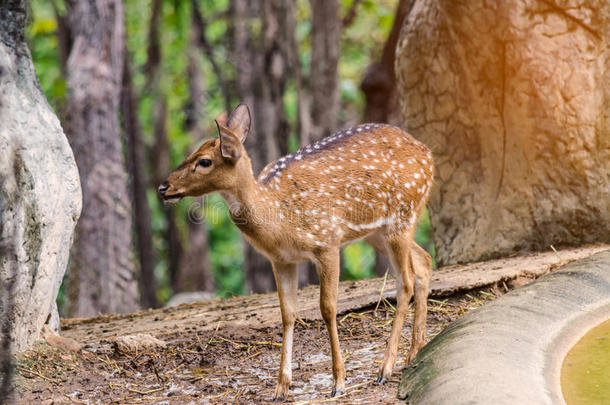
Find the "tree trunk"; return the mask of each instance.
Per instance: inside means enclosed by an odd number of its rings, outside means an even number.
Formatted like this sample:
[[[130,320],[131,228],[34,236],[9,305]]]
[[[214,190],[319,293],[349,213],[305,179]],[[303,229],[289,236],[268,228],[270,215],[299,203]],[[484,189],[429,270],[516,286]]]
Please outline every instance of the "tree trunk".
[[[226,79],[225,75],[214,54],[214,48],[207,38],[206,33],[207,24],[199,7],[198,0],[191,0],[192,10],[192,37],[191,39],[192,43],[201,49],[210,63],[212,67],[217,83],[221,90],[223,96],[225,109],[228,115],[232,108],[231,101],[231,88]]]
[[[189,218],[188,226],[189,232],[188,244],[184,248],[179,267],[179,273],[175,285],[174,293],[183,292],[214,292],[215,290],[208,253],[208,245],[207,228],[204,221],[199,221],[195,222],[195,218]],[[200,205],[203,209],[205,200],[201,199]]]
[[[159,35],[159,28],[161,24],[162,14],[162,0],[153,0],[151,8],[151,15],[149,23],[147,53],[147,59],[144,67],[144,71],[146,75],[146,89],[151,89],[157,81],[158,69],[161,62],[161,47]]]
[[[42,93],[25,39],[26,3],[22,0],[6,0],[0,3],[0,329],[0,358],[1,372],[0,399],[10,388],[4,376],[11,364],[10,352],[26,350],[38,339],[41,329],[49,319],[58,320],[56,299],[67,265],[75,225],[81,211],[81,191],[76,163],[59,121]]]
[[[610,119],[608,113],[610,98],[610,50],[610,2],[606,0],[574,7],[550,0],[489,3],[480,1],[417,1],[401,33],[396,62],[403,119],[410,132],[431,147],[435,156],[438,186],[434,188],[429,205],[439,264],[473,261],[503,255],[522,250],[543,250],[552,245],[575,245],[610,240]]]
[[[147,198],[147,190],[150,183],[147,167],[148,160],[145,146],[143,142],[137,111],[137,98],[134,93],[132,78],[128,59],[125,57],[123,72],[123,83],[121,96],[122,118],[122,124],[127,142],[127,148],[129,159],[129,171],[131,175],[131,191],[133,202],[135,227],[136,245],[138,254],[140,275],[139,281],[141,297],[140,303],[143,308],[155,308],[159,306],[156,296],[157,286],[154,274],[154,269],[156,258],[152,240],[151,214]]]
[[[163,16],[162,9],[162,0],[153,0],[149,28],[147,54],[147,58],[144,69],[146,76],[145,90],[154,100],[153,115],[154,141],[151,154],[151,163],[153,170],[153,183],[156,187],[164,181],[171,170],[170,151],[167,136],[167,99],[159,87],[160,77],[160,67],[162,56],[162,51],[159,30]],[[167,243],[167,252],[168,268],[170,283],[173,291],[179,291],[178,283],[182,258],[184,250],[176,219],[176,207],[172,205],[164,205],[162,209],[166,220],[165,233],[165,239]]]
[[[174,293],[189,291],[200,291],[213,292],[215,288],[211,270],[211,264],[208,257],[208,244],[207,229],[201,215],[193,211],[188,220],[188,245],[184,249],[178,270],[179,272]],[[188,53],[187,72],[189,79],[189,91],[188,104],[186,108],[186,130],[195,144],[203,139],[204,127],[203,123],[205,100],[205,95],[203,89],[203,79],[200,53],[198,47],[198,39],[204,34],[199,31],[200,26],[195,21],[198,13],[193,13],[193,22]],[[205,200],[201,198],[199,206],[203,211]]]
[[[154,184],[159,185],[165,180],[172,169],[169,158],[170,153],[167,137],[167,109],[165,97],[161,94],[157,94],[154,109],[154,142],[151,155],[154,179]],[[180,265],[184,251],[178,228],[176,221],[176,207],[173,205],[163,205],[162,209],[166,219],[165,236],[167,243],[167,251],[168,269],[170,281],[173,291],[179,291],[178,284],[178,278],[180,271]]]
[[[339,13],[339,4],[337,0],[310,0],[312,15],[310,74],[308,78],[301,77],[300,69],[296,69],[299,106],[299,130],[300,142],[302,146],[312,143],[332,133],[337,130],[339,110],[340,110],[338,67],[342,23]],[[315,267],[312,263],[303,263],[299,269],[299,282],[301,286],[318,283],[318,277]]]
[[[131,207],[127,190],[124,156],[122,150],[118,117],[124,49],[122,4],[120,0],[95,1],[91,0],[80,0],[75,2],[69,14],[71,29],[74,40],[67,66],[67,79],[68,95],[65,124],[80,173],[83,190],[83,213],[76,229],[76,236],[71,258],[69,281],[69,316],[91,316],[101,313],[131,312],[138,308],[138,294],[131,240],[132,234]]]
[[[382,55],[380,60],[370,65],[367,69],[361,84],[361,88],[365,95],[366,99],[364,114],[364,120],[367,122],[385,122],[400,125],[402,124],[399,109],[399,105],[396,92],[396,81],[394,68],[396,47],[403,22],[414,4],[414,0],[400,0],[395,13],[394,23],[388,38],[384,46]]]
[[[288,152],[289,125],[284,110],[283,98],[287,78],[292,68],[291,63],[295,58],[291,56],[294,25],[293,21],[294,5],[292,1],[269,0],[248,1],[242,0],[233,0],[231,9],[233,25],[232,29],[234,58],[237,70],[237,87],[240,99],[250,106],[253,117],[253,123],[250,135],[246,138],[245,146],[252,161],[254,173],[258,174],[266,164]],[[275,287],[270,263],[251,246],[246,244],[246,278],[249,290],[257,293],[269,291]],[[252,29],[255,16],[262,18],[262,31],[258,36]]]
[[[384,256],[377,253],[375,253],[375,263],[374,270],[377,276],[382,277],[386,274],[386,273],[389,269],[391,275],[391,262]]]
[[[301,139],[302,144],[308,144],[329,135],[337,130],[339,112],[340,108],[338,66],[342,22],[339,13],[340,6],[338,0],[310,0],[312,14],[311,25],[311,59],[309,80],[312,95],[311,104],[312,131],[309,139]]]

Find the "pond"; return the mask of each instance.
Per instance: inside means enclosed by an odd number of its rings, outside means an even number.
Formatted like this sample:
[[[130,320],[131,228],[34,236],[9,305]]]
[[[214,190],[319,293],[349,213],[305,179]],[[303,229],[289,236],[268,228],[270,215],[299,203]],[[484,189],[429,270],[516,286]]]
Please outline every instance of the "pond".
[[[610,404],[610,319],[589,331],[568,353],[563,362],[561,373],[561,385],[564,398],[568,405],[587,405]]]

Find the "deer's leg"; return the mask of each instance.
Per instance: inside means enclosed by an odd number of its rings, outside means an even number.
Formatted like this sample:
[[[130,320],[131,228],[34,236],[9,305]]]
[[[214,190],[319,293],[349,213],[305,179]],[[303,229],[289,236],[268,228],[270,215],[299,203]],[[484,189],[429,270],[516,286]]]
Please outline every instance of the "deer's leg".
[[[413,242],[411,250],[411,265],[415,273],[414,294],[414,299],[415,309],[412,339],[411,346],[407,358],[409,364],[415,357],[417,353],[425,344],[425,339],[427,311],[427,302],[432,260],[429,254],[417,244]]]
[[[383,255],[390,260],[391,257],[388,252],[386,244],[386,237],[381,231],[377,231],[367,236],[364,240],[372,246],[375,250],[377,254]],[[396,272],[396,270],[393,271]]]
[[[317,256],[317,264],[320,283],[320,304],[321,314],[325,322],[328,332],[331,346],[333,378],[333,386],[331,396],[333,397],[342,393],[345,387],[345,371],[339,343],[336,315],[336,311],[340,266],[339,264],[340,260],[339,249],[325,252]]]
[[[383,383],[391,376],[396,359],[401,334],[404,322],[408,309],[410,299],[413,292],[414,282],[414,276],[410,264],[410,260],[412,240],[412,231],[399,236],[392,236],[388,238],[388,252],[396,272],[397,284],[397,303],[395,317],[383,360],[378,373],[377,383]]]
[[[274,400],[280,400],[287,395],[292,376],[292,370],[291,366],[294,324],[296,317],[296,301],[298,285],[298,279],[297,264],[273,263],[273,270],[279,297],[283,328],[281,360],[277,384],[274,396]]]

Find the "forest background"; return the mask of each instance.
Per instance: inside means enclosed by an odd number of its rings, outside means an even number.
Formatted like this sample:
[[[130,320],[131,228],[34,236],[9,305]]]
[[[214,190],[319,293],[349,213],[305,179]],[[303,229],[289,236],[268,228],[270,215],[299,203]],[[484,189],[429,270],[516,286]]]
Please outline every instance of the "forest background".
[[[401,124],[394,89],[394,51],[401,24],[412,2],[401,0],[296,0],[292,1],[196,0],[126,0],[123,5],[125,49],[119,112],[122,151],[133,226],[129,233],[131,242],[125,258],[118,258],[138,282],[137,300],[142,308],[161,306],[178,292],[203,291],[221,297],[274,290],[270,265],[248,246],[232,223],[220,195],[182,201],[174,206],[163,206],[155,190],[168,173],[204,140],[217,136],[213,119],[243,101],[253,109],[254,128],[246,144],[256,173],[271,160],[340,129],[371,121]],[[70,1],[31,0],[28,41],[42,89],[63,123],[69,112],[67,66],[73,39]],[[343,248],[342,279],[353,280],[384,275],[389,265],[362,241]],[[80,308],[69,303],[78,301],[78,271],[72,263],[59,294],[60,313],[64,316],[94,315],[99,308]],[[415,239],[435,257],[429,220],[424,212]],[[317,282],[314,268],[305,264],[301,269],[301,286]],[[119,313],[134,308],[115,308]],[[81,249],[77,240],[72,251]],[[75,141],[67,129],[70,144]],[[81,157],[75,149],[77,163]]]

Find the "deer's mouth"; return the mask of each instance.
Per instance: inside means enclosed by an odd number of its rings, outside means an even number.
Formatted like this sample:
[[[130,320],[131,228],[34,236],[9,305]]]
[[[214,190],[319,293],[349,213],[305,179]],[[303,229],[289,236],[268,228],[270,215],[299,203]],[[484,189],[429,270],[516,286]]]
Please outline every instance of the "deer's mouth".
[[[175,194],[170,194],[172,195],[167,194],[163,194],[162,197],[164,202],[169,203],[175,203],[181,200],[184,196],[184,194],[182,193],[177,193]]]

